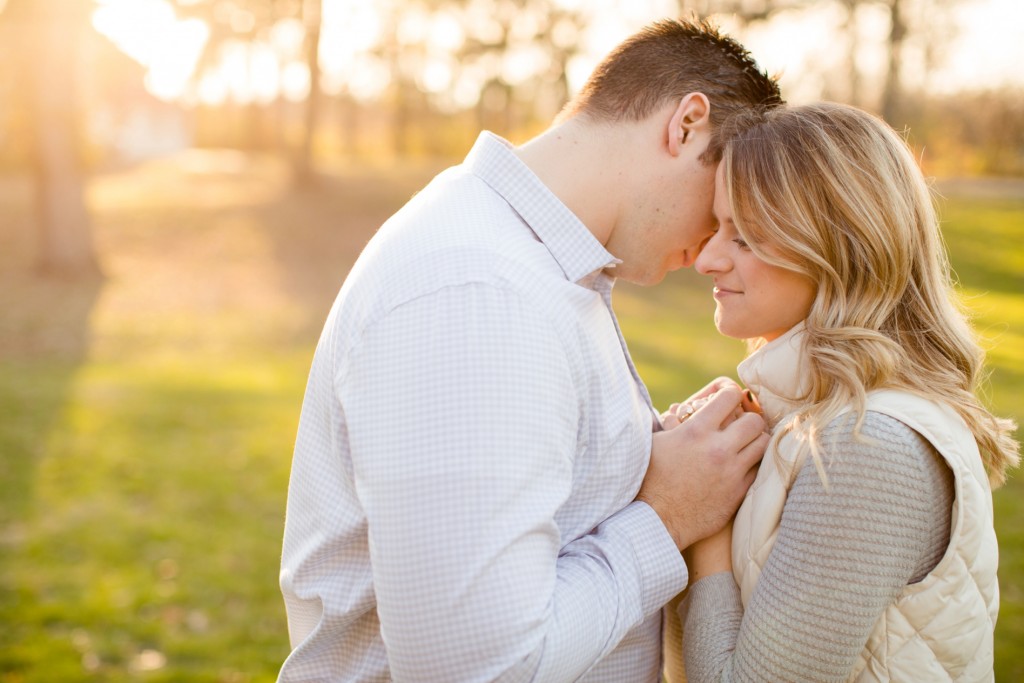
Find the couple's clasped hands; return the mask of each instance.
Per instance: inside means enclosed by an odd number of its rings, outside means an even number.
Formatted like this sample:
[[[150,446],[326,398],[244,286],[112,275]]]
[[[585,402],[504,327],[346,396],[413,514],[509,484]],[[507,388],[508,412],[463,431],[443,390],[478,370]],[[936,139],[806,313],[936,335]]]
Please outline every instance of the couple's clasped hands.
[[[723,377],[715,380],[685,401],[673,405],[661,416],[664,430],[653,435],[650,465],[636,499],[648,504],[657,512],[679,548],[685,551],[691,583],[701,576],[730,569],[731,520],[753,480],[769,439],[756,402],[731,379]]]

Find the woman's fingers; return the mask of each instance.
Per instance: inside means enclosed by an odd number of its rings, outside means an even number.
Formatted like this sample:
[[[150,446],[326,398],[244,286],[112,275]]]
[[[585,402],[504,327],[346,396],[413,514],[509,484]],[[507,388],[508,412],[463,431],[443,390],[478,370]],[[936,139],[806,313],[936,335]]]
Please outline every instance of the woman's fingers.
[[[719,409],[722,428],[726,426],[747,412],[763,414],[760,404],[749,389],[743,390],[729,378],[722,377],[717,379],[686,401],[671,404],[668,410],[661,415],[664,428],[672,428],[693,417],[711,402],[723,394],[728,394],[729,398],[722,401]],[[734,395],[735,391],[739,393],[738,402]]]

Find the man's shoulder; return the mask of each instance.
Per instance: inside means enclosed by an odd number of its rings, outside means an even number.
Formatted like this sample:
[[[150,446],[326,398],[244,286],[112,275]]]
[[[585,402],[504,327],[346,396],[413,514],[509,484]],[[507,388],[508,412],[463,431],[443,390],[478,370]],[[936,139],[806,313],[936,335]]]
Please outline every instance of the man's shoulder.
[[[385,225],[410,221],[430,221],[451,226],[461,221],[475,221],[484,218],[510,219],[516,216],[506,199],[486,182],[463,165],[459,165],[444,170],[413,196]]]
[[[381,227],[368,243],[347,276],[336,303],[337,312],[347,325],[383,315],[406,302],[447,289],[470,285],[491,286],[525,298],[558,297],[557,290],[569,283],[547,249],[514,210],[477,177],[459,171],[457,167],[438,177]]]
[[[410,286],[417,291],[474,282],[490,282],[510,287],[528,284],[540,274],[560,272],[548,251],[523,219],[504,198],[478,177],[457,166],[439,175],[384,224],[367,245],[349,276],[362,285],[384,284],[395,294]]]

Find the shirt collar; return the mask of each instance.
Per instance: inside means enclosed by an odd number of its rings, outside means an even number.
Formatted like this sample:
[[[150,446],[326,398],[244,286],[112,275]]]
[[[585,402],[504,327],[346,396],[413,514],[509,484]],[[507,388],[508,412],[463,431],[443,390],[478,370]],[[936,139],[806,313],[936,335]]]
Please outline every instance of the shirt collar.
[[[514,153],[509,142],[491,133],[483,131],[464,162],[464,167],[482,180],[506,200],[549,250],[569,281],[579,282],[591,274],[622,262],[607,251],[573,212],[567,208]]]

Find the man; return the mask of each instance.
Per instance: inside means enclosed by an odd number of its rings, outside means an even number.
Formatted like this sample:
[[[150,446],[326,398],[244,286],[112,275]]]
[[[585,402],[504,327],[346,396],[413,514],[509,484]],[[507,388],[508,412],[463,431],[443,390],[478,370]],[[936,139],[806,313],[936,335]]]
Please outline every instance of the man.
[[[721,528],[735,512],[766,444],[761,417],[738,412],[739,390],[725,384],[697,414],[665,432],[632,363],[609,304],[614,278],[654,285],[670,270],[691,265],[714,229],[711,208],[719,143],[714,130],[733,110],[781,103],[776,83],[761,73],[743,49],[710,26],[668,21],[648,27],[611,53],[551,129],[518,149],[484,132],[463,164],[442,173],[380,229],[353,267],[330,314],[314,358],[297,437],[289,494],[281,578],[294,650],[281,670],[281,681],[467,681],[520,680],[657,681],[660,667],[660,608],[688,582],[679,550]]]

